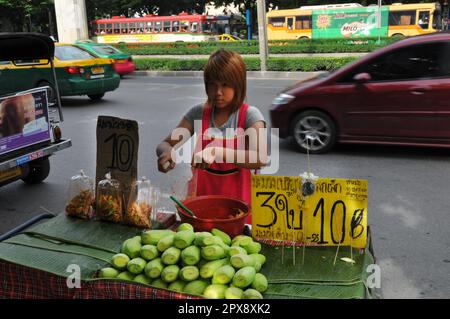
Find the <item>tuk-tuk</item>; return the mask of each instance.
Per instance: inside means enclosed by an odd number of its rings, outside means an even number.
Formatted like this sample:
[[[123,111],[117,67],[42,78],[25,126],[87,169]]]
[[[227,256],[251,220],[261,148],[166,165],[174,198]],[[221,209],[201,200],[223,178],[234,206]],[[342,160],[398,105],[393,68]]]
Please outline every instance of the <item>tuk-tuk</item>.
[[[27,90],[17,91],[12,90],[5,95],[0,96],[0,187],[7,184],[20,179],[29,184],[34,184],[42,181],[49,175],[50,167],[49,157],[56,152],[71,146],[71,139],[62,139],[60,124],[63,120],[61,104],[56,74],[53,62],[54,56],[54,41],[48,36],[36,33],[0,33],[0,63],[12,63],[16,65],[31,65],[30,72],[34,72],[32,67],[50,64],[55,85],[55,90],[48,86],[36,87],[31,87]],[[56,99],[49,99],[51,94],[55,94]],[[10,82],[9,87],[15,87]],[[2,75],[0,69],[0,81]]]

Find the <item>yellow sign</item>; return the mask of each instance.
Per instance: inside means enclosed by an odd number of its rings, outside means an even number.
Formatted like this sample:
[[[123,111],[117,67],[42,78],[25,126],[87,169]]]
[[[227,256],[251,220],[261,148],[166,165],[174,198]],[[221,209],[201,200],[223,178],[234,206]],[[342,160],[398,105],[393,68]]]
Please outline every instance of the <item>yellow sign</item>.
[[[336,246],[341,245],[363,248],[366,246],[367,234],[367,204],[368,184],[367,180],[349,179],[340,179],[320,178],[314,182],[316,191],[311,195],[302,195],[302,177],[254,175],[252,179],[252,233],[255,238],[268,239],[279,241],[290,241],[310,245]]]

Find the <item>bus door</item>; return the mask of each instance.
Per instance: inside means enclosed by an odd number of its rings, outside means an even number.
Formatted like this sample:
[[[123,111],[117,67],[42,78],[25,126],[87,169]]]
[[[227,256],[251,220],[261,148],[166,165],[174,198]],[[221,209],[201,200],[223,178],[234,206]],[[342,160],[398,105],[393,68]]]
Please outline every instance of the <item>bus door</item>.
[[[287,28],[289,30],[293,30],[294,28],[294,17],[288,17],[286,18]]]

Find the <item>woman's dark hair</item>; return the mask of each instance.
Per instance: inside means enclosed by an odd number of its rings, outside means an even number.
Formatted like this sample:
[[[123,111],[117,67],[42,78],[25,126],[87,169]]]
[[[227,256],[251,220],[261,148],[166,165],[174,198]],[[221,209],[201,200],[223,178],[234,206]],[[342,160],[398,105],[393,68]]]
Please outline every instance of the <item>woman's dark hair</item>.
[[[204,79],[205,89],[208,90],[208,83],[215,83],[219,82],[226,83],[234,89],[235,93],[232,103],[233,110],[239,109],[246,97],[246,91],[247,87],[246,78],[246,66],[241,56],[236,52],[224,49],[220,49],[211,55],[204,69]],[[211,104],[209,97],[208,98],[208,103]]]

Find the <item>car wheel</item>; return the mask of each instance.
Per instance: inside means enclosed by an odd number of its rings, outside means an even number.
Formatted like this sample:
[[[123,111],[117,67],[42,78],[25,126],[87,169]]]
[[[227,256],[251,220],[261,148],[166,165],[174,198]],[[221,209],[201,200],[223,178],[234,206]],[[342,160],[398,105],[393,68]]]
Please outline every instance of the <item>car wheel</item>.
[[[104,97],[105,93],[101,93],[103,94],[98,94],[88,95],[89,98],[93,101],[98,101],[102,99]]]
[[[48,158],[35,160],[29,163],[30,169],[28,175],[22,178],[23,181],[28,184],[36,184],[41,182],[47,178],[49,174],[50,170],[50,163],[48,157],[46,157]]]
[[[307,151],[312,154],[318,154],[327,152],[335,145],[337,138],[337,132],[336,125],[332,119],[325,113],[318,111],[306,111],[299,114],[292,122],[292,134],[296,147],[302,152],[307,153]]]
[[[51,88],[48,91],[48,102],[52,104],[56,104],[56,92],[54,86],[54,85],[47,81],[40,81],[37,85],[37,87],[40,87],[47,86]]]
[[[395,33],[397,34],[393,34],[391,37],[394,39],[400,40],[405,38],[405,35],[400,33]]]

